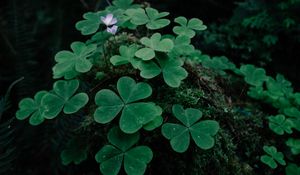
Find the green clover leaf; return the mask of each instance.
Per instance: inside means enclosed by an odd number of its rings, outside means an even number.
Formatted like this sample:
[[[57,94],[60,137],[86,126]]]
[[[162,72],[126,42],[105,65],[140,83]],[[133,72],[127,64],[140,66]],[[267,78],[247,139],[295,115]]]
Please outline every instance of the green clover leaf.
[[[180,35],[176,37],[174,42],[174,46],[170,53],[169,54],[170,57],[175,58],[184,55],[184,56],[192,54],[195,50],[194,46],[190,44],[191,40],[190,38],[184,35]]]
[[[300,175],[300,167],[295,164],[289,164],[286,168],[285,170],[286,174],[287,175]]]
[[[291,83],[285,79],[282,75],[278,74],[277,73],[276,79],[275,81],[272,77],[268,77],[267,82],[266,80],[266,84],[268,91],[269,95],[273,97],[274,98],[278,98],[285,95],[286,94],[290,94],[294,91],[293,90],[291,87]]]
[[[29,117],[30,117],[29,122],[32,125],[38,125],[42,123],[45,119],[43,116],[44,107],[41,104],[42,98],[49,92],[43,91],[39,91],[34,97],[34,99],[30,98],[26,98],[22,99],[19,103],[19,108],[20,108],[16,113],[16,118],[20,120],[23,120]]]
[[[141,72],[140,73],[141,77],[148,79],[154,78],[155,77],[161,73],[163,74],[164,82],[171,87],[179,87],[181,83],[181,81],[185,79],[188,75],[187,71],[182,67],[184,63],[182,59],[178,58],[171,58],[165,55],[158,55],[157,58],[157,62],[159,63],[159,67],[153,60],[147,61],[141,61],[138,68]]]
[[[157,116],[157,117],[153,119],[153,120],[143,126],[143,130],[144,129],[148,131],[151,131],[157,128],[162,125],[163,121],[163,117],[161,116]]]
[[[286,141],[286,145],[290,147],[291,149],[292,154],[296,155],[300,154],[300,139],[296,139],[290,138]]]
[[[145,25],[146,23],[146,27],[151,30],[154,30],[162,28],[170,24],[170,21],[167,19],[161,19],[164,17],[170,14],[167,12],[159,12],[155,9],[148,7],[145,10],[141,8],[133,9],[128,9],[125,13],[131,18],[130,22],[136,25]]]
[[[105,14],[105,12],[88,12],[83,15],[84,20],[77,22],[75,26],[77,30],[81,31],[81,34],[84,35],[89,35],[97,32],[101,23],[101,16],[104,16]]]
[[[160,33],[156,33],[152,35],[151,38],[144,37],[140,40],[142,44],[146,46],[146,48],[142,48],[138,50],[135,54],[135,56],[142,59],[143,60],[150,60],[154,58],[155,56],[155,51],[160,52],[169,52],[173,49],[174,45],[173,41],[170,39],[162,39],[161,41],[161,35]]]
[[[83,161],[87,159],[88,149],[87,145],[86,144],[82,144],[82,138],[74,138],[69,141],[67,145],[67,148],[62,151],[60,156],[62,161],[62,162],[63,165],[67,165],[73,162],[77,165],[81,163]]]
[[[271,146],[264,146],[263,149],[267,154],[268,155],[264,155],[260,157],[260,159],[263,163],[267,165],[271,168],[273,169],[277,168],[277,163],[281,164],[282,165],[286,165],[286,163],[284,159],[284,156],[282,152],[278,152],[276,148],[277,147]]]
[[[299,105],[300,105],[300,93],[294,93],[293,97],[294,97],[295,102]]]
[[[73,52],[67,51],[66,50],[58,52],[55,57],[55,61],[58,63],[53,67],[53,70],[54,78],[59,78],[63,77],[66,79],[71,79],[77,76],[77,74],[82,73],[88,72],[92,67],[92,64],[87,58],[93,54],[96,49],[96,45],[94,44],[86,45],[85,43],[79,42],[74,42],[71,44],[71,48]]]
[[[75,95],[74,95],[77,90],[79,86],[79,81],[77,80],[63,81],[65,80],[59,80],[54,83],[53,88],[53,92],[51,93],[46,94],[43,98],[41,103],[45,108],[44,113],[44,117],[47,119],[52,119],[56,117],[62,110],[66,114],[70,114],[74,113],[78,111],[87,104],[88,100],[89,99],[87,94],[85,93],[79,93]]]
[[[290,117],[299,118],[300,120],[300,111],[295,107],[287,107],[289,108],[285,108],[283,111],[285,115]]]
[[[254,86],[261,86],[266,79],[267,81],[267,78],[265,70],[261,68],[256,68],[255,66],[251,65],[247,64],[249,65],[245,65],[241,66],[240,70],[243,75],[245,76],[244,78],[247,83]]]
[[[132,66],[136,69],[138,67],[139,61],[136,57],[135,59],[135,53],[137,50],[137,45],[134,45],[134,44],[127,47],[128,46],[121,45],[119,49],[120,55],[111,56],[110,61],[114,66],[117,66],[125,64],[131,63]]]
[[[205,150],[209,149],[213,147],[215,143],[213,136],[215,136],[219,129],[219,125],[217,121],[211,120],[207,120],[196,122],[202,117],[202,113],[200,110],[191,108],[184,109],[181,105],[173,105],[172,111],[174,115],[182,124],[167,123],[162,126],[162,132],[163,136],[170,140],[170,143],[173,150],[180,153],[184,152],[188,149],[190,142],[190,134],[198,147]]]
[[[96,94],[95,99],[96,104],[99,106],[96,110],[94,114],[94,118],[96,122],[104,124],[111,121],[122,111],[119,123],[121,130],[126,133],[133,133],[137,131],[141,128],[146,124],[153,120],[162,113],[162,109],[158,106],[151,102],[135,102],[144,99],[148,97],[152,94],[152,88],[146,83],[136,83],[132,78],[128,77],[121,77],[117,83],[117,87],[120,97],[114,92],[110,90],[106,89],[101,90]]]
[[[236,68],[236,67],[233,63],[229,61],[227,57],[223,56],[219,57],[214,57],[211,59],[206,59],[202,61],[202,65],[205,67],[212,69],[218,72],[219,74],[224,75],[225,75],[224,69],[225,70],[230,70],[234,71]]]
[[[286,119],[284,115],[280,114],[275,116],[271,116],[267,119],[269,119],[269,128],[277,134],[279,135],[283,135],[284,133],[285,132],[289,134],[290,134],[294,131],[292,131],[293,123],[290,119]]]
[[[126,134],[122,132],[119,128],[115,127],[109,131],[108,135],[108,139],[111,145],[106,145],[99,150],[95,157],[96,161],[100,164],[100,171],[105,175],[117,175],[121,168],[123,162],[125,171],[129,175],[140,175],[144,174],[148,163],[152,160],[153,154],[150,148],[146,146],[140,146],[132,147],[137,143],[139,139],[139,133],[130,134]]]
[[[182,59],[178,58],[174,59],[167,57],[161,57],[158,59],[159,65],[160,65],[164,80],[168,86],[169,85],[171,87],[179,87],[181,83],[181,81],[185,79],[188,75],[187,71],[182,67],[184,63]]]
[[[207,28],[200,19],[194,18],[190,19],[189,21],[184,17],[180,16],[182,17],[176,17],[174,21],[179,24],[180,24],[180,26],[176,26],[173,28],[173,32],[178,35],[184,35],[190,38],[192,38],[194,37],[196,33],[195,31],[201,31],[206,29]]]

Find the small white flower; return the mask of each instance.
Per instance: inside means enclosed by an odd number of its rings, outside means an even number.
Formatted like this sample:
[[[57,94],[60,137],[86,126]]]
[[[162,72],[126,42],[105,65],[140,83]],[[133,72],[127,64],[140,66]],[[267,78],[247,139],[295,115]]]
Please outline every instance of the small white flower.
[[[116,34],[118,27],[119,26],[114,25],[111,27],[107,27],[107,32],[108,32],[114,35]]]
[[[102,15],[101,20],[106,26],[111,26],[117,23],[117,19],[113,17],[113,14],[107,14],[104,18]]]

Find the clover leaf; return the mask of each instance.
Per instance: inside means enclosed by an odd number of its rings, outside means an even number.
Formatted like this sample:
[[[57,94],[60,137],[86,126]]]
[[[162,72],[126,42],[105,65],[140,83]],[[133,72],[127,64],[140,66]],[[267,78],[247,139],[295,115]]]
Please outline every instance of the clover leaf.
[[[131,18],[130,22],[136,25],[145,25],[146,23],[146,27],[151,30],[154,30],[162,28],[170,24],[170,21],[167,19],[161,19],[164,17],[170,14],[167,12],[159,12],[155,9],[148,7],[145,10],[141,8],[133,9],[128,9],[125,13]]]
[[[66,79],[71,79],[77,76],[77,74],[82,73],[88,72],[92,67],[92,64],[87,58],[93,54],[96,49],[96,45],[94,44],[86,45],[85,43],[79,42],[73,42],[71,45],[72,52],[64,50],[59,52],[55,55],[55,60],[57,63],[53,68],[54,79],[55,78],[59,78],[63,77]]]
[[[188,75],[187,71],[182,67],[184,63],[182,59],[178,58],[174,59],[167,57],[160,57],[158,60],[158,61],[160,65],[164,80],[168,86],[169,85],[171,87],[179,87],[181,83],[181,81],[187,77]]]
[[[78,164],[79,164],[83,161],[87,159],[88,148],[86,144],[82,144],[83,139],[81,138],[74,138],[70,140],[67,145],[67,148],[62,151],[60,156],[62,161],[63,166],[64,165],[67,165],[73,162],[77,165]]]
[[[300,154],[300,139],[296,139],[290,138],[286,141],[286,145],[290,147],[291,149],[292,154],[296,155]]]
[[[284,156],[282,152],[278,152],[276,147],[272,146],[264,146],[263,149],[267,154],[268,155],[264,155],[260,157],[260,159],[263,163],[267,165],[271,168],[273,169],[277,168],[277,163],[278,163],[282,165],[286,165],[286,163],[284,159]]]
[[[275,81],[272,77],[268,77],[267,82],[266,80],[266,85],[268,90],[268,94],[274,98],[279,98],[280,96],[284,96],[286,94],[290,94],[294,91],[293,90],[291,87],[291,83],[285,79],[282,75],[278,74],[276,77],[276,79]]]
[[[214,57],[211,59],[206,59],[202,61],[202,65],[205,67],[212,69],[216,71],[222,75],[226,75],[225,74],[224,70],[230,70],[234,71],[236,68],[236,67],[233,63],[229,61],[227,57],[223,56],[219,57]]]
[[[119,49],[120,55],[117,55],[113,56],[110,58],[110,62],[115,66],[121,65],[129,63],[136,69],[138,67],[139,61],[136,57],[135,59],[135,53],[137,50],[137,46],[133,44],[134,45],[127,46],[129,47],[122,45]]]
[[[295,164],[289,164],[286,168],[285,170],[286,174],[287,175],[300,175],[300,167]]]
[[[285,115],[291,117],[300,118],[300,111],[295,107],[287,107],[289,108],[285,108],[283,111]]]
[[[162,113],[162,109],[158,106],[151,102],[136,102],[149,97],[152,93],[152,88],[146,83],[136,83],[132,78],[128,77],[121,77],[117,83],[117,89],[120,97],[114,92],[110,90],[106,89],[101,90],[96,94],[95,99],[96,104],[99,106],[96,110],[94,114],[94,118],[96,122],[104,124],[112,121],[122,110],[122,113],[119,121],[119,125],[122,131],[126,133],[133,133],[137,131],[145,125],[151,121]]]
[[[163,121],[163,117],[161,116],[157,116],[157,117],[148,123],[143,126],[143,130],[144,129],[148,131],[151,131],[157,128],[162,125]]]
[[[109,131],[108,135],[108,139],[110,144],[102,147],[95,156],[96,161],[100,164],[100,170],[102,174],[107,175],[117,175],[119,172],[123,164],[125,171],[128,175],[140,175],[144,174],[148,163],[152,160],[153,154],[150,148],[146,146],[140,146],[132,147],[137,143],[139,139],[139,133],[130,134],[126,134],[122,132],[119,128],[115,127]]]
[[[293,97],[294,97],[295,102],[299,105],[300,105],[300,93],[294,93]]]
[[[144,78],[150,79],[155,77],[161,73],[163,74],[164,81],[171,87],[179,87],[181,83],[181,81],[187,77],[188,75],[187,71],[182,67],[184,63],[182,59],[178,58],[171,58],[165,55],[158,55],[157,60],[159,64],[159,66],[153,61],[152,60],[148,61],[144,61],[140,62],[138,69],[141,70],[140,75]]]
[[[172,31],[178,35],[184,35],[190,38],[192,38],[194,37],[196,33],[195,31],[201,31],[206,29],[207,28],[200,19],[194,18],[190,19],[189,21],[184,17],[180,16],[182,17],[176,17],[174,21],[179,24],[181,25],[179,26],[175,26]]]
[[[16,118],[20,120],[23,120],[29,117],[30,117],[29,122],[32,125],[38,125],[42,123],[45,119],[43,116],[44,107],[41,104],[42,98],[49,92],[43,91],[39,91],[34,97],[34,99],[30,98],[26,98],[22,99],[19,103],[19,108],[20,108],[16,113]]]
[[[77,90],[79,86],[79,81],[77,80],[63,81],[65,80],[59,80],[54,83],[53,88],[53,92],[49,93],[46,94],[43,98],[41,103],[45,108],[44,113],[44,117],[47,119],[52,119],[56,117],[62,110],[66,114],[70,114],[74,113],[78,111],[87,104],[89,98],[88,97],[86,93],[79,93],[75,95],[74,95]]]
[[[174,116],[183,124],[167,123],[162,126],[162,132],[163,136],[170,140],[170,143],[173,150],[180,153],[184,152],[188,149],[190,142],[190,134],[198,147],[202,149],[209,149],[213,147],[215,143],[213,136],[215,136],[219,129],[219,125],[217,121],[211,120],[207,120],[196,122],[202,117],[202,113],[199,109],[189,108],[185,109],[180,105],[173,105],[172,110]]]
[[[294,131],[292,131],[293,123],[290,119],[286,119],[284,115],[280,114],[275,116],[271,116],[267,119],[269,119],[269,128],[277,134],[279,135],[283,135],[284,133],[285,132],[289,134],[290,134]]]
[[[135,54],[135,56],[142,59],[143,60],[150,60],[154,58],[155,56],[155,51],[162,52],[170,52],[174,46],[174,44],[172,40],[167,38],[165,39],[161,39],[161,34],[159,33],[154,33],[150,38],[144,37],[140,40],[142,44],[146,46],[146,48],[142,48],[138,50]]]
[[[256,68],[255,66],[251,65],[247,64],[249,65],[245,65],[241,66],[240,70],[243,75],[245,76],[244,78],[247,83],[254,86],[261,86],[266,79],[267,81],[267,78],[265,70],[261,68]]]
[[[88,12],[83,15],[84,20],[77,22],[75,26],[77,30],[81,31],[81,34],[84,35],[89,35],[97,32],[101,23],[101,16],[104,16],[105,14],[105,12]]]
[[[190,44],[191,40],[189,37],[182,35],[180,35],[176,37],[174,42],[174,46],[169,55],[170,56],[174,58],[181,56],[189,55],[193,53],[195,50],[194,46]]]

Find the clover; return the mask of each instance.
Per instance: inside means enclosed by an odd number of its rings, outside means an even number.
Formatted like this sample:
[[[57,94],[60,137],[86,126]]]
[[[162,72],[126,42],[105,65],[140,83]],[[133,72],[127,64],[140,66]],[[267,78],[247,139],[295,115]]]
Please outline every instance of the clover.
[[[121,131],[118,127],[114,127],[109,131],[108,136],[108,140],[110,144],[104,146],[99,150],[95,156],[96,161],[100,164],[100,170],[102,174],[107,175],[117,175],[119,172],[123,164],[125,171],[128,175],[140,175],[144,174],[148,163],[152,160],[153,154],[150,148],[146,146],[140,146],[132,147],[137,143],[139,139],[139,133],[130,134],[126,134]]]
[[[285,115],[291,117],[296,118],[300,118],[300,110],[297,109],[299,108],[293,107],[287,107],[286,109],[285,107],[283,111]]]
[[[242,66],[241,66],[240,70],[242,74],[243,76],[244,74],[244,78],[247,83],[254,86],[260,86],[264,83],[263,82],[267,80],[267,78],[265,70],[261,68],[256,68],[255,66],[251,65],[244,65]]]
[[[146,9],[138,8],[134,9],[130,9],[126,10],[125,14],[127,14],[130,18],[130,22],[136,25],[145,25],[146,23],[146,27],[151,30],[154,30],[162,28],[170,24],[170,21],[167,19],[160,19],[162,18],[169,15],[169,13],[167,12],[159,12],[155,9],[148,7]]]
[[[282,165],[286,165],[286,163],[284,159],[284,156],[282,152],[278,152],[276,147],[272,146],[264,146],[263,149],[267,154],[260,157],[260,159],[263,163],[267,165],[271,168],[273,169],[277,168],[278,165],[276,164],[278,163]]]
[[[67,81],[63,80],[59,80],[54,83],[52,92],[46,94],[43,98],[41,103],[44,107],[45,109],[43,114],[46,119],[52,119],[56,117],[62,110],[66,114],[70,114],[75,113],[78,111],[87,104],[88,100],[89,99],[87,94],[85,93],[78,93],[74,95],[77,90],[79,86],[79,81],[77,80],[73,80]]]
[[[104,16],[105,14],[105,12],[88,12],[83,15],[84,20],[77,22],[75,26],[77,30],[81,31],[81,34],[84,35],[89,35],[97,32],[101,23],[101,16]]]
[[[104,124],[112,121],[122,110],[121,116],[119,121],[119,125],[122,131],[126,133],[133,133],[137,131],[145,125],[153,120],[162,113],[162,109],[158,106],[151,102],[136,102],[148,97],[152,94],[152,90],[151,86],[146,83],[141,82],[137,84],[132,78],[124,76],[120,78],[117,83],[117,89],[120,97],[114,92],[108,89],[101,90],[96,94],[95,99],[95,103],[99,106],[96,110],[94,114],[94,118],[96,122]]]
[[[135,56],[142,59],[143,60],[150,60],[154,58],[155,56],[155,51],[160,52],[169,52],[173,49],[174,45],[174,44],[172,40],[167,38],[163,39],[161,39],[161,34],[159,33],[154,33],[150,38],[146,37],[141,38],[140,42],[146,47],[139,49],[135,54]]]
[[[178,58],[171,58],[166,55],[158,55],[157,57],[157,61],[159,65],[155,62],[151,60],[149,61],[144,61],[140,62],[138,69],[142,72],[140,72],[141,77],[148,79],[149,79],[153,78],[157,76],[161,73],[163,74],[163,78],[167,85],[171,87],[179,87],[181,83],[181,81],[185,79],[188,75],[187,71],[182,67],[184,63],[182,59]]]
[[[287,175],[300,175],[300,167],[295,164],[288,164],[288,165],[285,170],[286,174]]]
[[[30,98],[26,98],[22,99],[19,103],[19,108],[20,108],[16,113],[16,118],[20,120],[23,120],[29,117],[30,117],[29,122],[32,125],[38,125],[42,123],[45,119],[43,116],[44,107],[43,107],[41,103],[42,99],[48,92],[46,91],[39,91],[34,97],[34,99]]]
[[[293,97],[295,101],[299,106],[300,104],[300,93],[294,93]]]
[[[192,38],[194,37],[196,33],[195,31],[201,31],[206,29],[207,28],[200,19],[194,18],[190,19],[189,21],[184,17],[180,16],[182,17],[176,17],[174,21],[179,24],[181,25],[179,26],[175,26],[172,31],[178,35],[182,35],[186,36],[190,38]]]
[[[227,74],[223,71],[225,70],[230,70],[235,71],[236,67],[233,63],[229,61],[227,57],[223,56],[219,57],[214,57],[211,59],[206,59],[202,61],[202,65],[205,67],[211,68],[212,69],[219,73],[220,75],[224,75]]]
[[[268,91],[268,95],[274,99],[277,99],[286,95],[292,94],[293,92],[293,88],[291,87],[291,83],[284,78],[285,77],[277,73],[276,79],[271,78],[273,77],[268,77],[267,81],[266,82],[266,86]]]
[[[196,51],[195,50],[194,46],[190,44],[191,40],[189,37],[182,35],[178,36],[177,36],[174,41],[174,46],[170,53],[169,52],[169,56],[175,58],[181,56],[186,56],[191,54]]]
[[[71,48],[73,52],[64,50],[59,52],[55,55],[55,60],[57,63],[53,68],[54,79],[55,78],[59,78],[63,77],[66,79],[71,79],[75,77],[80,73],[84,73],[89,71],[92,67],[92,63],[87,58],[93,54],[96,49],[96,44],[92,44],[86,45],[85,43],[79,42],[74,42],[71,44]]]
[[[135,52],[138,50],[137,45],[133,44],[129,46],[120,45],[119,50],[120,55],[115,55],[110,58],[110,62],[115,66],[131,63],[132,66],[136,69],[138,67],[139,61],[136,57],[135,59]]]
[[[290,134],[294,131],[292,131],[293,123],[290,119],[286,119],[284,115],[280,114],[275,116],[271,116],[267,119],[269,119],[269,128],[277,134],[279,135],[283,135],[285,132],[289,134]]]
[[[286,145],[290,147],[292,154],[296,155],[300,154],[300,139],[296,139],[290,138],[286,141]]]
[[[202,113],[199,109],[189,108],[185,109],[180,105],[173,105],[172,112],[177,119],[181,122],[181,124],[173,123],[167,123],[162,126],[162,132],[163,136],[170,140],[170,143],[173,150],[180,153],[184,152],[188,149],[190,142],[190,134],[198,147],[205,150],[209,149],[213,147],[215,143],[213,136],[215,136],[219,129],[219,123],[213,120],[208,120],[198,121],[202,117]]]

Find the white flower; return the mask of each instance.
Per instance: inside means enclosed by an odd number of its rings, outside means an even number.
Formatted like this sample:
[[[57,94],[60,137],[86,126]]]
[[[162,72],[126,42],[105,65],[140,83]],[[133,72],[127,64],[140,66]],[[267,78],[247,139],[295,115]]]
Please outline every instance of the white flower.
[[[106,31],[107,29],[107,33],[108,32],[114,35],[116,34],[118,27],[119,26],[114,25],[111,27],[107,27]]]
[[[107,14],[104,18],[102,15],[101,20],[106,26],[111,26],[117,23],[117,19],[113,17],[113,14]]]

